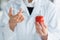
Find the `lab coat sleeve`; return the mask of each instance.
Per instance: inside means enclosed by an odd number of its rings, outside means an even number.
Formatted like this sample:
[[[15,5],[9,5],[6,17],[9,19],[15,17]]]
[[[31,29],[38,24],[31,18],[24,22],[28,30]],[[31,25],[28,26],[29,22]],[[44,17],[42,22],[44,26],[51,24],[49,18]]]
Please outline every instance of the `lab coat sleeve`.
[[[2,27],[0,27],[0,40],[3,40],[3,33],[2,35],[3,31],[2,33]]]
[[[58,31],[57,26],[57,21],[56,10],[55,5],[53,3],[49,2],[48,10],[47,14],[48,12],[48,17],[47,15],[48,19],[47,22],[48,20],[48,40],[59,40],[59,39],[57,35],[59,35],[57,31]]]
[[[3,27],[3,30],[4,38],[2,39],[7,40],[16,40],[15,36],[16,36],[15,32],[12,32],[12,30],[10,30],[9,25],[9,19],[8,12],[9,14],[9,9],[12,5],[12,2],[10,0],[5,8],[4,8],[2,17],[1,22],[1,23]]]

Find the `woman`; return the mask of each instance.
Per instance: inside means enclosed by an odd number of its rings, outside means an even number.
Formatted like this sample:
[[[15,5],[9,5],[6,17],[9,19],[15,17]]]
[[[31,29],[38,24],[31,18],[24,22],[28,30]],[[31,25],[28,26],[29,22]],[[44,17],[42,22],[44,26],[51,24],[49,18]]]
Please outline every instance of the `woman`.
[[[50,38],[50,34],[53,34],[54,33],[55,29],[57,26],[56,26],[56,14],[55,14],[55,8],[54,5],[50,1],[47,0],[11,0],[8,2],[8,4],[4,10],[4,13],[2,17],[4,18],[2,19],[2,24],[4,24],[4,38],[5,40],[53,40],[53,38]],[[46,22],[42,23],[41,24],[35,21],[36,16],[43,16],[44,17],[44,20]],[[46,25],[48,25],[46,26]],[[50,39],[49,38],[50,38]]]

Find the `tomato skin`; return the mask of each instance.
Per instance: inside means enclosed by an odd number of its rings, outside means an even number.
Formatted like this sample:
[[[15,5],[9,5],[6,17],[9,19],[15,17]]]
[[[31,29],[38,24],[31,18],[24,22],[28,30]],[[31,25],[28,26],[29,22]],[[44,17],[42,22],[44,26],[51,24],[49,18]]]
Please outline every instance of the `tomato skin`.
[[[44,17],[42,16],[36,16],[35,20],[37,21],[35,22],[44,23]]]

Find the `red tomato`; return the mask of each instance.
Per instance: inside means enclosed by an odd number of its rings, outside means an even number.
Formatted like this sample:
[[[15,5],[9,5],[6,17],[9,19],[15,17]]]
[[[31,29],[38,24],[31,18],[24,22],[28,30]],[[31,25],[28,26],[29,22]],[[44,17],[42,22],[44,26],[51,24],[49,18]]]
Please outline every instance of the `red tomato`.
[[[43,23],[44,23],[44,17],[42,16],[36,16],[36,20],[35,18],[36,22]]]

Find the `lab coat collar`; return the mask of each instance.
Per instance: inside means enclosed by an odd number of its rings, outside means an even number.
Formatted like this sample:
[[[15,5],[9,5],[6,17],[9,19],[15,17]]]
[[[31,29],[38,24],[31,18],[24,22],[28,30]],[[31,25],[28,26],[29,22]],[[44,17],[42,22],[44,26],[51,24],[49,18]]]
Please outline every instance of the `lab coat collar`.
[[[32,20],[33,16],[34,18],[36,14],[38,14],[41,9],[41,0],[38,0],[35,4],[34,8],[31,15],[30,15],[28,10],[24,2],[21,3],[21,8],[25,11],[23,12],[27,14],[23,14],[29,17],[29,22],[31,18]]]
[[[33,16],[34,14],[36,14],[36,11],[38,12],[38,10],[42,9],[40,7],[41,7],[41,0],[39,0],[37,2],[35,2],[34,8],[31,15],[29,14],[27,7],[24,2],[22,2],[22,5],[24,5],[24,7],[22,6],[22,8],[26,9],[25,11],[27,11],[27,13],[29,16]],[[25,7],[25,8],[24,7]],[[40,8],[40,9],[39,9]]]
[[[30,16],[30,18],[36,14],[38,14],[38,11],[41,10],[41,5],[42,7],[41,3],[42,5],[42,0],[38,0],[35,4],[32,14],[30,15],[27,8],[25,4],[22,0],[15,0],[15,4],[16,3],[22,6],[20,8],[24,9],[23,10],[23,12],[27,13],[24,15],[29,16]]]

